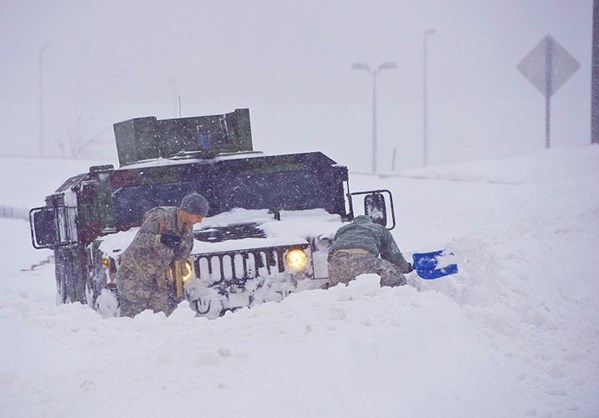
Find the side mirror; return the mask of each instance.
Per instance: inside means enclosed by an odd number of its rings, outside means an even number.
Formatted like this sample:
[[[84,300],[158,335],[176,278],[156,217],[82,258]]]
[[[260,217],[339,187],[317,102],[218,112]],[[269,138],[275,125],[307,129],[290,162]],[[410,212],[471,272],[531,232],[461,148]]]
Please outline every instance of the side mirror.
[[[387,214],[385,198],[381,193],[376,193],[376,192],[365,196],[364,201],[364,214],[367,216],[375,223],[385,226],[387,225]]]
[[[381,189],[377,190],[371,190],[367,191],[351,192],[347,195],[349,199],[350,207],[350,219],[358,215],[354,211],[354,207],[352,203],[352,198],[355,196],[364,196],[363,201],[364,205],[362,214],[368,216],[374,222],[383,226],[388,230],[393,230],[396,224],[394,209],[393,197],[390,191],[385,189]],[[389,220],[391,225],[386,225]]]
[[[56,227],[56,222],[54,216],[54,212],[52,209],[44,208],[35,208],[30,211],[30,224],[32,235],[32,241],[34,248],[38,249],[45,248],[50,248],[58,244],[57,232]]]

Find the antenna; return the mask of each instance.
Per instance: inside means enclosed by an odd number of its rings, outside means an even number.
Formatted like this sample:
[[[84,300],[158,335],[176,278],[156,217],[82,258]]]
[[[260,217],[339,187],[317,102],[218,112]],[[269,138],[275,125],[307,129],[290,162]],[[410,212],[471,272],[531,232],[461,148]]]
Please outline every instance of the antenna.
[[[179,93],[178,98],[178,106],[179,118],[183,117],[182,116],[181,103],[181,96]]]

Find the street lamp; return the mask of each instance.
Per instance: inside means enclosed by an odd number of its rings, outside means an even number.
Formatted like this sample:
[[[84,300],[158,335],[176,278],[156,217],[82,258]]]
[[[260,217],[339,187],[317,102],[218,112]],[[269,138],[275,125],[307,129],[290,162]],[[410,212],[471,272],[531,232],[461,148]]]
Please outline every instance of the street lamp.
[[[428,93],[427,89],[428,55],[428,37],[436,32],[432,29],[426,30],[423,35],[423,164],[425,168],[428,164],[428,99],[427,95]]]
[[[372,76],[373,81],[372,84],[373,88],[372,103],[372,134],[373,138],[372,149],[372,168],[374,173],[378,172],[377,171],[377,149],[376,126],[376,77],[377,73],[383,70],[388,69],[393,69],[397,68],[396,63],[392,62],[386,62],[379,65],[376,69],[372,69],[369,65],[362,63],[357,63],[353,64],[352,69],[357,70],[364,70],[369,72]]]
[[[39,147],[40,157],[44,157],[44,100],[43,96],[44,92],[43,83],[43,55],[49,44],[44,44],[39,50]]]

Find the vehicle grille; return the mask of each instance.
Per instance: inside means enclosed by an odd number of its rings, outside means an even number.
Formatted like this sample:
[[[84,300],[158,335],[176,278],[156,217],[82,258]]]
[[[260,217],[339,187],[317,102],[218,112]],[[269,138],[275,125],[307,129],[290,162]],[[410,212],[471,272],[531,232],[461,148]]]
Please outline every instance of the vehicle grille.
[[[267,276],[285,272],[285,263],[284,258],[286,251],[292,248],[306,249],[310,246],[307,243],[302,245],[257,248],[214,253],[194,254],[194,265],[196,277],[200,279],[205,279],[215,282],[243,282],[261,276]]]

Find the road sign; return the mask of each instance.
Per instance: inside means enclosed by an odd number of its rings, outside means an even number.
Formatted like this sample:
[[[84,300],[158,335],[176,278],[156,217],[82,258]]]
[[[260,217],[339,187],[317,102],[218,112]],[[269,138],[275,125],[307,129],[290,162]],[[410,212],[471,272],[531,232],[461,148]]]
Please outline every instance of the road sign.
[[[550,98],[581,66],[575,58],[573,58],[552,36],[548,35],[520,61],[517,68],[533,85],[539,91],[546,97],[546,148],[550,147]]]
[[[580,65],[553,37],[547,35],[528,55],[521,60],[517,67],[520,72],[544,95],[552,95],[579,69]]]

